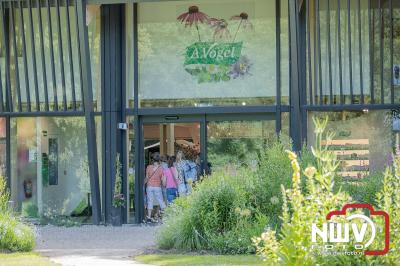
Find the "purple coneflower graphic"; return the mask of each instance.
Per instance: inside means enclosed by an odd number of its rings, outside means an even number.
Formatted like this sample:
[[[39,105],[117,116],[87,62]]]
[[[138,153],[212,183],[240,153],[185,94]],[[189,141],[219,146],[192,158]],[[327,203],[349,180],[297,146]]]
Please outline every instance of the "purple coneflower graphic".
[[[249,20],[249,17],[247,13],[243,12],[238,15],[233,16],[232,15],[231,20],[239,20],[240,22],[236,31],[233,41],[234,42],[239,31],[242,26],[245,29],[253,29],[253,25],[252,24]]]
[[[233,63],[232,68],[230,72],[229,73],[233,79],[235,79],[239,77],[242,77],[248,74],[250,74],[250,69],[252,64],[251,64],[249,59],[245,56],[241,56],[238,61],[234,64]]]
[[[212,28],[214,28],[214,42],[216,38],[216,37],[221,39],[224,38],[230,38],[231,36],[228,28],[228,24],[226,20],[224,19],[211,18],[210,20],[209,18],[209,23]]]
[[[201,39],[198,24],[208,22],[208,15],[202,12],[200,12],[198,6],[190,6],[188,10],[188,12],[182,14],[177,18],[181,23],[185,23],[185,27],[189,26],[190,27],[194,24],[196,27],[198,34],[199,41],[201,41]]]

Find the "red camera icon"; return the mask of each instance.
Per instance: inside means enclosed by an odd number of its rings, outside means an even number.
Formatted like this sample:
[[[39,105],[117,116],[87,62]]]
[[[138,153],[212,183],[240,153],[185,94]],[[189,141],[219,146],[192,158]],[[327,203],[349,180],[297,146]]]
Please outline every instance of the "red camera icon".
[[[350,203],[352,204],[347,204],[343,206],[341,210],[332,211],[325,217],[328,221],[334,216],[345,216],[347,212],[348,209],[368,209],[370,213],[371,216],[381,216],[384,218],[385,226],[385,245],[383,250],[368,250],[364,251],[364,255],[384,255],[388,253],[389,251],[390,240],[389,239],[390,234],[389,223],[389,215],[387,212],[379,210],[379,211],[374,210],[373,206],[369,204],[365,203]]]

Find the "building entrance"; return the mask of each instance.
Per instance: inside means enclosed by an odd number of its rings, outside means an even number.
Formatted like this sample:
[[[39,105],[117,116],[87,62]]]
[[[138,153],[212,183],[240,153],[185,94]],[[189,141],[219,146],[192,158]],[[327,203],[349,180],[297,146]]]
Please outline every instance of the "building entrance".
[[[141,119],[140,126],[140,131],[141,138],[139,150],[140,150],[138,172],[135,177],[134,184],[127,187],[131,190],[129,193],[135,202],[131,204],[131,210],[129,213],[129,221],[134,222],[160,222],[162,218],[162,211],[178,197],[183,197],[189,195],[200,178],[206,171],[204,143],[205,137],[205,123],[203,117],[166,116],[157,118],[147,117]]]

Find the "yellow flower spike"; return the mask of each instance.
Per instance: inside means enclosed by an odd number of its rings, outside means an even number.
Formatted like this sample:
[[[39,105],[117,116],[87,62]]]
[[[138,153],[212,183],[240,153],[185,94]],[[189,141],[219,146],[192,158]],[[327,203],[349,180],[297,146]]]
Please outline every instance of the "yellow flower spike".
[[[312,177],[316,174],[317,170],[315,167],[311,166],[312,167],[307,167],[304,171],[304,173],[306,176],[311,178]]]
[[[264,240],[266,240],[268,236],[266,232],[265,232],[261,234],[261,238]]]
[[[244,209],[241,213],[241,215],[247,217],[251,215],[251,211],[248,209]]]
[[[300,171],[300,167],[297,161],[298,160],[294,160],[291,162],[292,168],[295,172],[296,172]]]
[[[289,150],[286,150],[286,151],[288,154],[289,159],[292,160],[292,161],[297,159],[297,155],[293,152]]]
[[[235,208],[235,213],[239,214],[241,211],[242,210],[238,207]]]

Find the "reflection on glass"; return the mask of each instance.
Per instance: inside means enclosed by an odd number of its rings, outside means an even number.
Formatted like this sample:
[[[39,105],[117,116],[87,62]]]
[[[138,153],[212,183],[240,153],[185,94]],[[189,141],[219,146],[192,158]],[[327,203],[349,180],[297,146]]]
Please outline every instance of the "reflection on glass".
[[[126,86],[125,84],[126,92],[126,97],[127,99],[126,106],[130,108],[134,108],[134,38],[133,34],[134,32],[133,27],[134,23],[133,8],[134,4],[126,4],[125,15],[125,22],[126,28],[125,35],[126,41],[125,39],[126,45],[125,43],[126,49]],[[140,38],[139,43],[141,44],[143,40]],[[149,47],[152,44],[148,43]]]
[[[308,145],[313,146],[315,141],[314,126],[311,118],[329,116],[328,130],[335,133],[333,140],[329,143],[331,148],[339,158],[340,164],[339,174],[344,177],[361,177],[370,173],[383,171],[384,167],[392,164],[392,156],[394,144],[393,137],[394,133],[392,130],[394,119],[390,111],[369,111],[365,110],[364,112],[350,112],[344,111],[340,112],[320,113],[313,112],[309,114],[308,137]]]
[[[257,167],[257,161],[260,155],[265,148],[268,142],[276,137],[275,128],[275,121],[244,121],[222,122],[210,122],[208,125],[208,141],[208,153],[207,158],[210,163],[213,170],[224,169],[228,170],[232,168],[235,169],[239,166],[244,165],[251,167]]]
[[[284,137],[289,138],[290,134],[290,113],[286,112],[283,112],[281,115],[281,122],[282,120],[281,129],[281,135]]]
[[[57,118],[20,118],[12,119],[11,138],[12,185],[11,190],[11,196],[17,210],[21,212],[23,216],[42,219],[46,222],[63,223],[91,223],[90,217],[92,213],[90,193],[91,193],[88,167],[85,120],[81,117],[71,118]]]
[[[371,13],[368,8],[370,0],[353,1],[341,0],[338,1],[322,1],[319,5],[320,36],[318,36],[316,17],[311,11],[310,15],[311,61],[311,71],[314,78],[310,81],[313,89],[312,96],[315,103],[322,101],[323,104],[330,103],[330,92],[332,88],[333,98],[333,104],[340,104],[340,87],[343,91],[343,100],[344,104],[361,103],[361,88],[363,89],[364,103],[372,103],[372,93],[375,103],[391,103],[391,81],[395,66],[399,66],[399,55],[400,36],[396,29],[400,24],[399,16],[400,12],[398,5],[394,5],[392,10],[394,20],[390,21],[390,14],[389,3],[383,4],[380,10],[378,1],[371,1]],[[398,89],[400,79],[394,78],[393,82],[395,88],[394,92],[395,103],[400,101]],[[393,65],[391,65],[390,54],[391,48],[391,28],[392,24],[394,29],[393,36]],[[311,10],[315,10],[315,4],[311,1]],[[351,99],[351,89],[353,93],[353,103]],[[328,3],[330,16],[327,15]],[[350,3],[350,11],[346,8]],[[320,37],[320,45],[317,38]],[[319,60],[322,65],[318,66]],[[318,54],[321,49],[320,58]],[[339,3],[341,8],[338,8]]]
[[[140,3],[138,12],[139,18],[138,32],[139,66],[139,94],[141,107],[168,107],[187,106],[194,107],[224,105],[252,105],[275,104],[276,88],[276,54],[275,39],[276,35],[275,16],[275,2],[258,0],[250,1],[241,0],[233,1],[223,0],[213,1],[207,0],[198,2],[178,1],[171,1],[163,3]]]
[[[54,111],[56,107],[63,110],[63,93],[65,88],[66,106],[69,110],[73,108],[73,88],[75,91],[75,97],[78,110],[82,106],[83,99],[80,69],[77,23],[74,6],[69,7],[70,32],[68,32],[67,21],[67,10],[65,6],[60,7],[60,16],[58,16],[56,7],[51,7],[49,17],[47,8],[32,8],[33,35],[30,29],[30,13],[28,8],[22,8],[23,25],[21,25],[19,4],[14,4],[13,14],[15,31],[10,31],[10,76],[14,110],[18,110],[18,88],[22,104],[22,111],[28,111],[27,101],[30,97],[32,110],[36,110],[36,88],[38,92],[38,97],[40,110],[45,110],[46,88],[49,102],[49,109]],[[92,74],[92,84],[95,110],[99,111],[101,101],[100,78],[100,9],[98,5],[88,5],[87,12],[88,33]],[[5,68],[4,47],[1,47],[0,60],[3,89],[5,88]],[[69,52],[68,35],[71,39],[71,56]],[[58,32],[57,21],[59,17],[61,32]],[[40,25],[43,33],[43,42],[40,36]],[[52,55],[54,59],[54,72],[52,65]],[[51,24],[51,34],[50,36],[49,20]],[[25,37],[26,46],[22,44]],[[9,23],[13,22],[11,15]],[[41,62],[43,57],[46,62]],[[26,52],[26,59],[23,57]],[[54,101],[57,96],[57,102]]]
[[[289,29],[288,6],[288,0],[284,0],[279,2],[281,2],[281,13],[280,24],[281,22],[280,29],[281,29],[280,36],[281,48],[280,46],[281,57],[280,61],[281,65],[281,75],[280,79],[281,85],[281,104],[289,104],[289,83],[290,79],[289,62]]]
[[[88,34],[89,40],[90,56],[92,75],[92,83],[94,107],[94,111],[101,111],[101,52],[100,48],[101,42],[100,36],[101,22],[101,18],[100,5],[87,5],[87,17],[86,22],[88,25]]]

